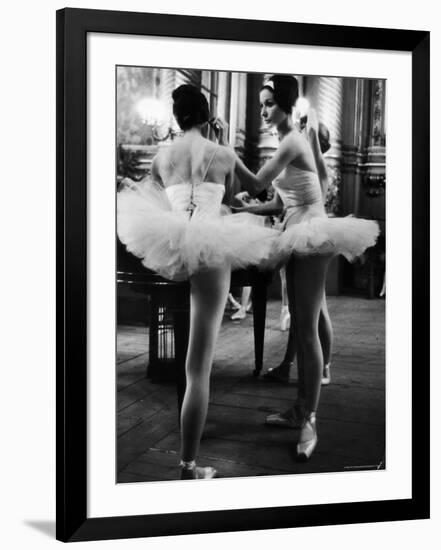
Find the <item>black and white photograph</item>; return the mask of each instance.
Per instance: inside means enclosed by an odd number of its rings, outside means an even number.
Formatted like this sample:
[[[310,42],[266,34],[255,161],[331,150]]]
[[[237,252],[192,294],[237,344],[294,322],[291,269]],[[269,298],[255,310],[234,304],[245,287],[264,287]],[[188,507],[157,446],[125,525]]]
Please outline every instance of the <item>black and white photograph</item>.
[[[438,425],[441,375],[436,352],[440,300],[438,240],[440,192],[436,170],[441,141],[436,120],[441,118],[440,25],[434,2],[393,4],[382,1],[240,2],[113,0],[33,3],[28,0],[3,9],[2,58],[3,248],[2,323],[2,548],[48,550],[63,543],[96,544],[108,549],[334,549],[433,548],[440,537],[441,514]]]
[[[120,65],[115,68],[116,262],[117,323],[116,332],[116,484],[151,482],[263,476],[387,470],[385,415],[386,405],[385,319],[386,301],[387,80],[304,74],[262,73]]]
[[[73,9],[57,11],[57,540],[67,541],[181,535],[387,521],[428,517],[428,373],[427,369],[428,163],[426,148],[428,124],[428,32],[332,26]]]

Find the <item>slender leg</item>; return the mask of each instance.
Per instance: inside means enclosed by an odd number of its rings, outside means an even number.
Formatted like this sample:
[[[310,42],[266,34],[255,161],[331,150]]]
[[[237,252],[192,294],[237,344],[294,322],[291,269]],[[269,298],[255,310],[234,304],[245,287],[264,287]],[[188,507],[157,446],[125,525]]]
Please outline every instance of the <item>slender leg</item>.
[[[323,300],[327,268],[330,258],[321,256],[310,256],[302,258],[296,258],[293,267],[293,282],[296,331],[298,339],[298,360],[300,369],[303,369],[305,405],[306,410],[313,412],[317,410],[320,393],[321,380],[323,369],[323,354],[320,342],[318,325],[320,312]]]
[[[206,418],[209,398],[209,381],[215,347],[223,315],[224,307],[230,284],[230,272],[229,267],[200,273],[192,277],[190,293],[190,327],[189,342],[186,363],[186,370],[187,384],[182,407],[181,422],[181,459],[186,462],[192,461],[196,458]]]
[[[292,311],[293,295],[289,298],[293,291],[292,288],[292,274],[289,278],[291,281],[287,283],[287,275],[290,271],[289,263],[294,260],[290,260],[287,265],[282,267],[279,272],[282,284],[282,311],[286,308],[288,308],[290,316],[290,320],[287,344],[284,357],[278,366],[270,369],[265,373],[264,378],[271,380],[279,381],[284,383],[288,383],[292,364],[295,358],[297,351],[295,331],[295,327],[294,312]]]
[[[239,309],[235,313],[231,315],[231,320],[241,320],[246,317],[247,309],[248,308],[251,291],[251,287],[249,286],[242,287],[241,299],[241,303]]]
[[[319,319],[319,335],[322,348],[324,362],[325,366],[331,362],[333,343],[333,329],[327,305],[326,295],[324,295],[322,302]]]
[[[174,313],[175,356],[176,368],[177,398],[178,396],[178,417],[180,421],[183,400],[186,388],[186,378],[185,367],[189,336],[190,313],[189,300],[189,288],[185,287],[181,289],[176,301],[176,307]]]

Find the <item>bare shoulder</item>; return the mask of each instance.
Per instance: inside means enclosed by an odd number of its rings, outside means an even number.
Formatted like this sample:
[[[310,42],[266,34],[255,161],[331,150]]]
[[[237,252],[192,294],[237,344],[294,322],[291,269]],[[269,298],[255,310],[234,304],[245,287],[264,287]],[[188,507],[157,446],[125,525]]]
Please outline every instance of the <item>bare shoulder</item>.
[[[153,158],[152,161],[152,167],[154,167],[157,169],[158,169],[163,165],[164,161],[164,156],[166,153],[165,151],[161,150],[159,150]]]
[[[171,161],[175,162],[177,159],[177,152],[175,148],[172,143],[172,145],[168,147],[160,148],[152,160],[152,161],[156,166],[158,170],[163,170],[167,171]]]
[[[218,155],[218,159],[224,162],[225,163],[233,166],[235,162],[236,158],[236,154],[233,148],[230,146],[219,145],[217,155]]]
[[[170,163],[170,158],[168,150],[159,150],[153,158],[151,166],[151,173],[154,178],[158,179],[162,179],[166,178],[169,173],[170,169],[169,167]]]
[[[281,142],[280,146],[292,149],[294,149],[299,152],[303,151],[308,145],[303,135],[297,131],[292,131],[285,136]]]

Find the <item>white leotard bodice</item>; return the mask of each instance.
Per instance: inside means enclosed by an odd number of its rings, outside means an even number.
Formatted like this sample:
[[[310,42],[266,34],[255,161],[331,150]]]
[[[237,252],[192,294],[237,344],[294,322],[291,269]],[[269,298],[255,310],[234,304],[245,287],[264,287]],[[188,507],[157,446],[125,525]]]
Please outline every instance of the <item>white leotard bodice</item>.
[[[184,182],[172,185],[166,188],[166,192],[172,207],[172,211],[194,211],[199,213],[214,214],[219,214],[219,213],[225,190],[224,184],[205,182]]]
[[[292,165],[288,165],[274,181],[273,185],[280,197],[285,207],[286,208],[310,205],[322,202],[322,194],[319,179],[316,173],[298,168]]]
[[[273,185],[284,205],[284,215],[282,224],[282,228],[286,227],[288,223],[299,223],[315,217],[326,217],[326,212],[324,206],[319,178],[317,174],[313,172],[304,170],[291,165],[288,165],[282,173],[274,180]]]
[[[205,181],[209,169],[217,152],[219,146],[217,145],[214,150],[210,159],[204,171],[204,175],[200,181],[186,181],[180,176],[179,172],[171,160],[169,162],[178,177],[182,182],[166,187],[166,192],[170,202],[173,211],[185,211],[191,214],[219,214],[223,197],[225,192],[225,188],[223,184]]]

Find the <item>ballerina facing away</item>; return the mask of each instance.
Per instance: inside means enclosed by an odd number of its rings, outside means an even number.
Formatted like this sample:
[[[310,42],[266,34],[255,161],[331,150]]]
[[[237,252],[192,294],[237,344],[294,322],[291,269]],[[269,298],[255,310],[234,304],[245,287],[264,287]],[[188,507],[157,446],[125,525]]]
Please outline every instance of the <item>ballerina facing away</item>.
[[[184,134],[153,159],[151,177],[139,183],[126,180],[117,196],[117,234],[129,251],[139,257],[144,265],[167,278],[175,280],[190,280],[190,328],[186,364],[187,383],[181,413],[181,452],[180,475],[182,479],[211,478],[217,474],[214,468],[196,466],[196,460],[206,419],[209,397],[209,383],[214,351],[229,290],[231,270],[270,262],[275,252],[275,240],[279,234],[276,230],[263,226],[258,218],[248,213],[233,215],[222,203],[225,194],[231,190],[236,158],[229,148],[213,143],[201,135],[209,120],[209,109],[205,96],[195,87],[183,84],[173,92],[173,113]]]

